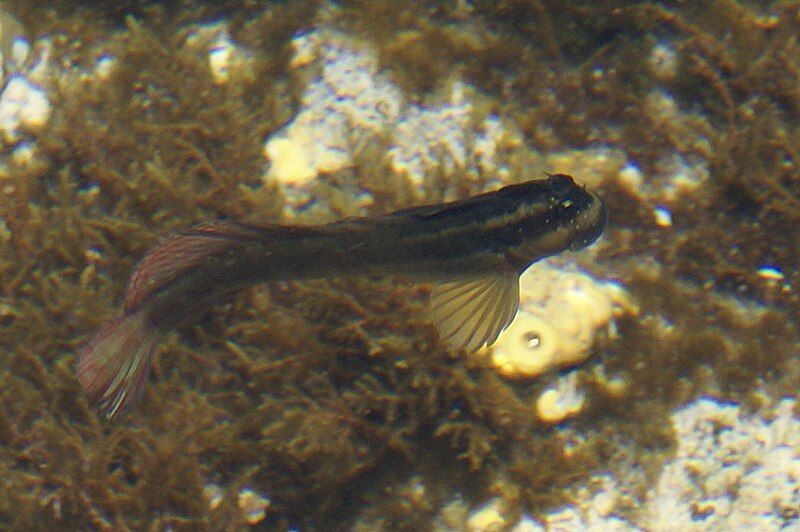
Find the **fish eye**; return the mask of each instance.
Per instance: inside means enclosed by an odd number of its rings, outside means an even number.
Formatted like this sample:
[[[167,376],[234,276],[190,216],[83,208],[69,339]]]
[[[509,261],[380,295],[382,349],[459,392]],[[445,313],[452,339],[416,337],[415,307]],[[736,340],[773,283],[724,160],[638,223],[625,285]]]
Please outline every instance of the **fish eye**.
[[[553,174],[548,177],[548,185],[552,193],[558,197],[562,197],[568,194],[574,184],[572,177],[565,174]]]

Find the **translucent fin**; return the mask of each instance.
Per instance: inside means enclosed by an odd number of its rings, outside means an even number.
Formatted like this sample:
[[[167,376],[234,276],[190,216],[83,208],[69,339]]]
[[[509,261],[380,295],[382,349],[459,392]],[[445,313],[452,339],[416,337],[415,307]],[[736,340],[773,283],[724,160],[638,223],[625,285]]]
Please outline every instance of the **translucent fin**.
[[[141,396],[160,334],[149,323],[143,312],[136,312],[106,323],[78,353],[77,370],[78,378],[91,402],[98,405],[110,419],[122,412]]]
[[[431,307],[434,320],[438,327],[442,340],[457,348],[463,348],[471,352],[483,346],[492,344],[513,319],[519,306],[519,275],[514,273],[476,278],[468,278],[434,286],[431,298]]]
[[[209,257],[235,248],[241,241],[254,238],[254,230],[245,225],[224,221],[202,224],[183,232],[168,236],[147,252],[137,265],[130,279],[123,308],[129,312],[134,311],[147,297],[163,288],[187,271],[201,264]]]

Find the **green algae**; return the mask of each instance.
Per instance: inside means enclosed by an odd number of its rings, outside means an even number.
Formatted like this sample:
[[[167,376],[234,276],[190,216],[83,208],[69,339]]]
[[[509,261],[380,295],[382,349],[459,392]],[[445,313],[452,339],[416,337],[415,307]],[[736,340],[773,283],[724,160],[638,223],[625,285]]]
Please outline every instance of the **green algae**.
[[[621,319],[619,336],[595,346],[594,361],[631,383],[624,397],[610,397],[588,381],[589,405],[581,417],[561,427],[544,427],[534,417],[532,403],[543,384],[505,382],[479,359],[466,360],[437,344],[434,329],[424,320],[424,291],[393,280],[282,284],[247,291],[165,341],[140,408],[117,424],[104,423],[85,401],[72,371],[75,347],[114,311],[134,262],[163,232],[222,215],[264,221],[278,218],[283,202],[279,190],[261,185],[263,139],[292,117],[298,92],[288,72],[289,38],[315,21],[319,2],[251,3],[239,10],[215,3],[178,9],[140,3],[100,3],[90,11],[66,3],[16,2],[6,4],[33,36],[47,33],[81,46],[54,46],[55,62],[77,66],[59,80],[55,115],[37,143],[36,163],[13,172],[0,200],[0,215],[7,226],[0,249],[2,312],[0,327],[0,528],[227,528],[247,526],[235,498],[247,486],[271,498],[267,529],[297,525],[341,530],[358,521],[409,529],[427,528],[457,492],[474,505],[499,495],[519,511],[543,512],[568,500],[570,489],[610,463],[638,463],[652,479],[673,443],[668,418],[672,409],[702,392],[757,403],[762,385],[775,395],[796,392],[799,368],[794,352],[800,303],[796,292],[771,289],[755,272],[765,261],[783,265],[789,286],[800,286],[798,259],[797,118],[800,90],[784,72],[800,71],[792,46],[792,1],[774,4],[779,22],[769,25],[749,6],[732,2],[703,2],[703,9],[623,2],[477,2],[466,13],[433,3],[349,2],[327,15],[332,22],[376,41],[381,61],[410,95],[421,97],[451,80],[455,64],[466,81],[496,100],[499,113],[516,117],[528,144],[544,150],[591,145],[600,126],[617,124],[619,142],[647,173],[655,170],[657,154],[683,135],[674,129],[656,130],[644,111],[654,83],[644,66],[654,39],[674,39],[685,56],[670,88],[685,107],[701,105],[707,119],[696,124],[712,143],[709,185],[676,203],[674,232],[655,227],[648,212],[609,176],[602,190],[613,217],[595,269],[621,278],[640,306],[640,316]],[[253,71],[235,84],[216,86],[202,57],[183,46],[189,24],[212,19],[229,14],[233,36],[258,54]],[[390,172],[381,141],[359,151],[354,172],[384,211],[407,203],[414,195]],[[103,84],[80,78],[101,52],[115,56],[119,66]],[[770,305],[758,318],[743,317],[729,294]],[[224,500],[212,511],[202,493],[210,481],[223,486]],[[584,436],[570,454],[570,430]],[[591,74],[599,65],[605,73],[601,84]],[[641,257],[655,257],[658,263],[643,268]]]

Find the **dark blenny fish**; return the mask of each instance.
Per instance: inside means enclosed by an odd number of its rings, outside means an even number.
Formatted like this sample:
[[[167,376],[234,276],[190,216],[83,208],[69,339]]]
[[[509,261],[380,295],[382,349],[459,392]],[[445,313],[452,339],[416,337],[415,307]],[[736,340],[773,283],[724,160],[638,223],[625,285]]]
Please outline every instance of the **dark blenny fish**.
[[[104,325],[78,353],[77,374],[90,399],[99,405],[110,419],[124,410],[141,394],[158,343],[163,333],[216,302],[221,295],[246,286],[267,281],[323,278],[359,275],[405,275],[417,281],[434,283],[431,299],[432,319],[438,326],[441,337],[453,347],[473,350],[493,342],[514,317],[519,303],[519,275],[533,262],[565,250],[582,248],[597,239],[607,222],[606,210],[600,197],[576,185],[570,176],[558,174],[545,179],[516,184],[464,200],[402,210],[379,217],[353,218],[321,226],[270,225],[256,226],[230,221],[207,223],[165,238],[144,256],[135,269],[128,286],[122,316]]]

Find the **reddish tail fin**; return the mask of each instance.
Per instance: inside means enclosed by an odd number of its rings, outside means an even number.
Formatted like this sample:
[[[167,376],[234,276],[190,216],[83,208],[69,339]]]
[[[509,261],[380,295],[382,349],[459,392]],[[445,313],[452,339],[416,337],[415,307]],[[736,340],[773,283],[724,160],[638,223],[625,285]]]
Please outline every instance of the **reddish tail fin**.
[[[209,257],[223,253],[235,253],[237,245],[260,238],[269,229],[222,221],[206,224],[169,236],[156,245],[140,260],[131,277],[125,298],[123,316],[104,325],[78,353],[77,371],[79,379],[91,401],[99,405],[109,418],[113,418],[133,403],[141,393],[150,368],[163,324],[157,327],[150,321],[147,304],[153,294],[166,289],[183,274],[203,264]]]
[[[148,321],[144,312],[135,312],[109,322],[100,328],[78,354],[77,375],[91,402],[99,405],[109,419],[121,413],[133,403],[141,394],[149,371],[160,334]]]

